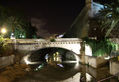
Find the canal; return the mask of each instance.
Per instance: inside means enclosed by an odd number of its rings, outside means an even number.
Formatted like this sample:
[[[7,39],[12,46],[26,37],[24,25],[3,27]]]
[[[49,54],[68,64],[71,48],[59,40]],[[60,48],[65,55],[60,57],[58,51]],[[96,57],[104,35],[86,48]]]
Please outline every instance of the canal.
[[[32,52],[32,53],[25,56],[24,57],[22,62],[26,63],[27,64],[31,67],[32,70],[26,75],[23,77],[19,79],[16,79],[16,82],[118,82],[118,78],[115,76],[111,76],[109,72],[109,67],[108,63],[103,67],[98,68],[96,69],[91,67],[87,65],[83,65],[79,63],[79,56],[76,54],[68,50],[60,48],[45,48],[37,51]]]

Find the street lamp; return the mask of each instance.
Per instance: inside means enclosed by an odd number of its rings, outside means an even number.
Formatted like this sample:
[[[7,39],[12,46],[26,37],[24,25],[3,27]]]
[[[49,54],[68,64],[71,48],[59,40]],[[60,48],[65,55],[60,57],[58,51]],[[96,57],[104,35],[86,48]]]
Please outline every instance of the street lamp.
[[[8,31],[4,28],[1,28],[1,33],[4,34]]]

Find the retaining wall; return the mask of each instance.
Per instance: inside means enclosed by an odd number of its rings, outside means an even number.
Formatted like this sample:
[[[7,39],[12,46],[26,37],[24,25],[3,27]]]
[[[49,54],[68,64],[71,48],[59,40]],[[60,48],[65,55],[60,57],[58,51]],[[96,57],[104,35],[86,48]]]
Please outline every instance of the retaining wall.
[[[114,75],[118,74],[119,76],[119,61],[110,61],[110,74]]]
[[[85,64],[87,64],[94,68],[97,68],[102,66],[108,62],[108,61],[103,58],[105,57],[100,57],[88,56],[85,55]]]
[[[15,56],[13,55],[10,56],[0,57],[0,69],[5,67],[14,63],[14,60]]]

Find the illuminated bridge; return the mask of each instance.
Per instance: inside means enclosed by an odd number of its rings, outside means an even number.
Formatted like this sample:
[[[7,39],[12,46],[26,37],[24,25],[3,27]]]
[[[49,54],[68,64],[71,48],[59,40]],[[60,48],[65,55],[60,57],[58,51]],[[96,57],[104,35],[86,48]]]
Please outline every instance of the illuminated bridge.
[[[28,51],[32,51],[39,50],[45,48],[50,48],[54,47],[58,48],[62,48],[72,51],[77,54],[80,54],[81,44],[82,40],[78,38],[57,38],[59,39],[55,39],[55,41],[48,40],[44,39],[13,39],[8,41],[8,43],[10,43],[14,44],[14,48],[18,50]],[[92,55],[91,51],[90,53],[91,50],[89,46],[87,45],[85,45],[85,54],[88,55]]]

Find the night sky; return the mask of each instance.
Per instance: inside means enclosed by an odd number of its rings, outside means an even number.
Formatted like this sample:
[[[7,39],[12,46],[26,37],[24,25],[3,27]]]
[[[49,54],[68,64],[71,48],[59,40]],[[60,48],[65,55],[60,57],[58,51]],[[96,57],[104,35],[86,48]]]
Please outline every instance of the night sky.
[[[44,36],[51,35],[49,34],[56,33],[60,34],[66,32],[70,27],[73,22],[78,14],[79,14],[81,10],[84,6],[85,2],[84,0],[1,0],[0,5],[2,5],[6,7],[13,8],[14,8],[23,12],[26,17],[29,17],[32,23],[32,25],[38,28],[38,34]]]

